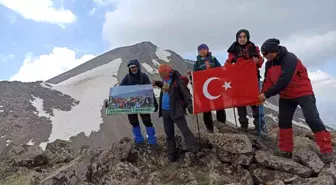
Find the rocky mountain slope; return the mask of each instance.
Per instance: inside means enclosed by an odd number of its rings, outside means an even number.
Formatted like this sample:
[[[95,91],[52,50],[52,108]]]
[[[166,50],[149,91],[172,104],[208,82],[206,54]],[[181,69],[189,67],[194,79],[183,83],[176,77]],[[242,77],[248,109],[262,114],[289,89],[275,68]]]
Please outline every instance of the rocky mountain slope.
[[[159,147],[155,150],[149,146],[135,147],[131,138],[123,138],[118,142],[112,143],[105,149],[83,146],[77,155],[69,142],[60,140],[48,144],[44,152],[39,146],[25,146],[11,145],[0,154],[0,185],[38,185],[119,185],[203,185],[251,185],[255,184],[278,185],[290,184],[297,185],[332,185],[336,183],[336,161],[326,165],[320,160],[318,149],[312,138],[311,132],[305,129],[295,128],[295,149],[293,159],[286,159],[273,155],[272,150],[276,142],[276,132],[270,134],[268,138],[261,139],[252,131],[242,133],[230,125],[216,124],[219,133],[203,135],[198,140],[202,150],[196,154],[186,152],[181,136],[177,137],[180,160],[176,163],[167,163],[165,140],[161,135],[158,139]],[[336,146],[336,132],[333,132],[333,145]]]
[[[108,95],[109,88],[117,84],[128,70],[126,65],[129,60],[136,58],[141,61],[142,71],[146,72],[152,79],[159,79],[156,68],[161,63],[168,63],[184,74],[192,67],[193,61],[184,59],[173,51],[160,48],[149,42],[143,42],[134,45],[115,49],[99,56],[77,67],[51,79],[46,82],[34,82],[28,83],[0,81],[0,184],[54,184],[130,184],[134,182],[141,184],[227,184],[233,183],[250,184],[267,183],[269,176],[273,174],[283,180],[298,183],[304,178],[321,176],[335,172],[335,167],[321,164],[316,155],[311,154],[314,158],[305,159],[299,158],[295,162],[277,158],[268,153],[275,144],[277,116],[278,112],[277,97],[270,99],[265,105],[265,112],[269,138],[259,140],[251,127],[249,134],[242,133],[234,126],[235,120],[233,109],[226,109],[228,125],[223,128],[219,126],[216,135],[203,135],[201,140],[203,151],[197,164],[189,160],[190,156],[181,148],[181,167],[165,165],[165,152],[162,120],[158,118],[157,113],[152,114],[152,119],[160,139],[160,148],[155,152],[146,147],[139,149],[134,148],[131,140],[123,137],[131,138],[131,127],[125,115],[117,115],[106,117],[103,101]],[[306,125],[302,123],[302,112],[299,108],[295,115],[295,133],[304,141],[311,142],[312,135]],[[192,132],[197,133],[196,116],[188,115],[187,120]],[[201,132],[204,133],[204,124],[200,122]],[[320,177],[318,181],[325,178],[331,183],[330,177]],[[226,135],[217,134],[218,132],[227,133]],[[306,161],[315,160],[315,164]],[[154,89],[156,95],[159,89]],[[202,116],[198,115],[200,121]]]

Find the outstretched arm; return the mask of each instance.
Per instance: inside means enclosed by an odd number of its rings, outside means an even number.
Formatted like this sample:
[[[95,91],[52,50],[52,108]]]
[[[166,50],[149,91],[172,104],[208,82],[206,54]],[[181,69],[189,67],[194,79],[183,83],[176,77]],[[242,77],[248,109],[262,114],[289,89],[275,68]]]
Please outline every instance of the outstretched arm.
[[[294,56],[289,56],[283,60],[285,60],[282,66],[282,72],[278,80],[274,86],[273,86],[264,93],[266,98],[268,98],[280,93],[282,91],[289,85],[293,78],[294,74],[295,74],[298,62],[298,59],[293,55]]]

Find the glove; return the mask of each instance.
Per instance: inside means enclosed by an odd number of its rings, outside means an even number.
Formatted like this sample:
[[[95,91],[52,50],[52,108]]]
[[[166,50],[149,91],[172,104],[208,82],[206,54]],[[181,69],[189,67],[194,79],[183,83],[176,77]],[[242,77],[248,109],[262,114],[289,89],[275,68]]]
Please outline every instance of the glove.
[[[108,106],[108,100],[106,99],[105,98],[104,103],[105,108],[109,107]]]
[[[192,105],[189,105],[188,110],[189,113],[192,114],[193,114],[193,109]]]
[[[157,112],[158,110],[158,105],[157,104],[153,105],[155,106],[154,112]]]

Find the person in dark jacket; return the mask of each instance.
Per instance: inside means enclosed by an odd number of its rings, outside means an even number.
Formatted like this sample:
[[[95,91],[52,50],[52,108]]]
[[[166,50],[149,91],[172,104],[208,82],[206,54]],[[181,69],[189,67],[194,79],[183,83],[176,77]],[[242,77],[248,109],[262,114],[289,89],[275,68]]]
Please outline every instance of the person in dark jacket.
[[[119,85],[121,86],[128,85],[150,84],[151,84],[151,82],[147,74],[141,72],[141,69],[140,62],[136,59],[132,60],[130,60],[128,64],[129,72],[122,80]],[[130,123],[133,127],[132,130],[134,137],[135,143],[138,144],[143,144],[144,142],[144,138],[142,134],[140,124],[139,126],[138,114],[128,114],[128,119]],[[156,145],[157,143],[157,139],[155,135],[156,133],[152,123],[150,114],[140,114],[142,121],[146,128],[146,130],[148,137],[148,144],[152,145]],[[156,108],[155,113],[157,110],[157,103],[155,98],[154,99],[154,104]]]
[[[292,53],[287,51],[286,47],[279,45],[280,41],[277,39],[273,38],[265,41],[262,46],[261,49],[263,56],[268,60],[266,64],[265,75],[262,92],[259,96],[259,100],[263,103],[266,99],[275,95],[280,94],[279,105],[279,140],[278,147],[275,151],[276,154],[290,158],[292,156],[293,146],[293,136],[292,121],[294,113],[298,105],[301,107],[306,121],[310,128],[314,134],[316,143],[320,149],[322,160],[327,163],[333,160],[333,151],[331,141],[331,135],[326,129],[319,115],[316,105],[316,101],[310,79],[309,80],[307,69],[297,57]]]
[[[236,41],[229,47],[227,51],[228,53],[228,59],[226,60],[226,64],[232,64],[240,62],[249,62],[253,61],[256,64],[257,68],[258,81],[260,84],[260,78],[261,78],[259,69],[262,67],[264,61],[260,53],[259,48],[259,47],[254,44],[254,43],[250,41],[250,35],[249,31],[245,29],[240,29],[236,34]],[[247,131],[249,122],[248,123],[246,106],[242,106],[244,107],[237,107],[238,111],[239,120],[241,127],[244,131]],[[254,121],[253,122],[257,130],[259,124],[259,120],[260,118],[262,127],[265,125],[263,117],[261,114],[259,119],[259,115],[259,106],[251,106],[253,114]]]
[[[185,118],[186,110],[187,108],[191,115],[193,111],[191,95],[184,83],[179,72],[172,69],[169,65],[161,63],[158,70],[163,81],[153,81],[153,85],[161,88],[160,96],[159,101],[159,116],[163,118],[164,129],[166,136],[167,141],[168,157],[170,162],[174,162],[178,159],[175,138],[174,125],[175,123],[183,135],[186,146],[188,150],[196,155],[199,149],[194,135],[189,128],[187,122]],[[181,100],[183,100],[184,104],[181,104]]]
[[[209,47],[205,44],[202,44],[197,47],[199,55],[197,57],[197,61],[195,62],[193,71],[195,72],[212,68],[221,67],[221,65],[216,58],[217,57],[212,56],[211,52],[209,52]],[[208,132],[213,133],[214,132],[214,128],[212,116],[212,112],[208,112],[204,112],[203,115],[203,119]],[[226,113],[224,109],[222,110],[218,110],[216,111],[216,115],[217,121],[224,123],[226,123]]]

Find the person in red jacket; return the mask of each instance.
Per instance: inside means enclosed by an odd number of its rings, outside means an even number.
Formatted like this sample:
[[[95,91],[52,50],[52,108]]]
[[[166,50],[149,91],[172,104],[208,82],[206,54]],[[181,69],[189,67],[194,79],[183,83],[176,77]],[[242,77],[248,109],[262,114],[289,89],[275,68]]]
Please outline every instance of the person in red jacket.
[[[261,77],[260,74],[259,70],[262,66],[264,61],[261,55],[260,54],[259,47],[254,44],[254,43],[250,41],[250,35],[249,31],[245,29],[240,29],[236,34],[236,41],[231,45],[227,51],[228,53],[228,59],[226,60],[226,64],[232,64],[240,62],[252,62],[252,61],[256,64],[257,68],[258,82],[259,82]],[[239,120],[241,127],[244,131],[247,131],[249,122],[248,123],[247,115],[247,111],[245,106],[241,107],[237,107],[238,111]],[[254,124],[256,129],[258,128],[259,120],[259,107],[257,106],[251,106],[253,112]],[[263,128],[264,122],[263,115],[260,115],[261,122]]]
[[[295,54],[287,51],[286,47],[280,45],[280,40],[272,38],[265,41],[262,46],[261,49],[263,55],[267,60],[265,72],[265,77],[263,85],[262,92],[259,96],[259,100],[263,103],[266,99],[275,95],[280,94],[279,105],[279,134],[278,147],[275,151],[275,154],[289,158],[292,156],[293,146],[293,136],[292,121],[295,110],[300,105],[307,123],[310,128],[313,132],[315,137],[315,143],[319,146],[322,160],[327,163],[331,162],[333,158],[333,151],[331,141],[331,135],[326,129],[319,115],[316,105],[316,101],[310,79],[309,80],[307,69],[297,57]]]

